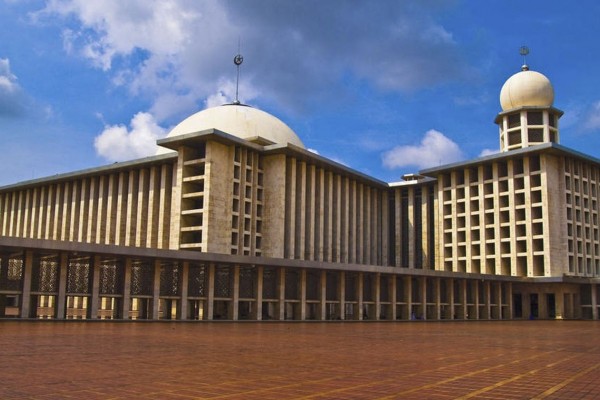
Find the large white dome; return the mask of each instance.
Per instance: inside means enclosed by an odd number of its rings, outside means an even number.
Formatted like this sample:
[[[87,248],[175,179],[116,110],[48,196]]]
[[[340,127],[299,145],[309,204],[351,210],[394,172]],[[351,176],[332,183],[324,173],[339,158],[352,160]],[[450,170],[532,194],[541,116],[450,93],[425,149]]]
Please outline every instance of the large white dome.
[[[167,137],[171,137],[211,129],[215,129],[246,140],[257,141],[261,139],[278,144],[285,144],[289,143],[304,148],[303,144],[293,130],[280,120],[272,115],[265,112],[249,106],[236,104],[228,104],[203,110],[188,117],[171,130]]]
[[[509,78],[502,87],[500,95],[500,101],[503,111],[523,107],[533,106],[534,107],[552,107],[554,99],[554,91],[551,83],[547,77],[538,72],[529,70],[524,67],[524,70],[520,71]]]

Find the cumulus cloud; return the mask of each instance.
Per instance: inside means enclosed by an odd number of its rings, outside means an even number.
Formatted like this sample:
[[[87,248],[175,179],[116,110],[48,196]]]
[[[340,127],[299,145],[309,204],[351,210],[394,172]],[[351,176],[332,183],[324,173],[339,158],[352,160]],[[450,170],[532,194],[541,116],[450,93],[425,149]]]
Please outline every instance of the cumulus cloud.
[[[98,154],[110,161],[120,161],[147,156],[154,155],[157,149],[156,140],[166,135],[166,130],[158,125],[151,113],[138,112],[132,119],[130,123],[130,129],[123,125],[118,125],[106,126],[102,133],[96,137],[94,142],[95,148]]]
[[[600,129],[600,100],[591,105],[584,122],[584,128],[587,130],[596,130]]]
[[[5,116],[14,116],[20,114],[24,108],[24,95],[20,87],[17,82],[17,77],[11,72],[9,60],[0,58],[0,117]]]
[[[419,168],[427,168],[458,161],[464,159],[463,153],[457,144],[440,132],[432,129],[427,131],[419,145],[412,145],[398,146],[382,154],[383,165],[388,168],[392,169],[410,166],[415,166]]]
[[[479,155],[479,157],[483,157],[493,155],[498,153],[501,151],[498,149],[483,149]]]
[[[245,86],[240,88],[240,99],[247,102],[255,97],[294,110],[310,107],[326,100],[338,101],[344,95],[342,87],[332,90],[342,75],[362,81],[386,91],[409,91],[458,79],[466,75],[466,65],[451,33],[437,19],[449,6],[434,0],[411,3],[392,0],[380,0],[375,8],[370,3],[345,0],[330,2],[311,0],[299,2],[283,2],[278,0],[222,1],[165,0],[158,2],[109,0],[98,2],[83,0],[49,0],[36,18],[52,19],[57,17],[68,22],[63,34],[66,50],[90,60],[94,66],[113,74],[114,82],[155,101],[151,112],[161,119],[189,109],[190,102],[170,102],[164,99],[181,97],[210,105],[232,99],[232,95],[221,87],[223,82],[235,80],[235,68],[232,61],[240,37],[246,62],[242,66],[242,81]]]

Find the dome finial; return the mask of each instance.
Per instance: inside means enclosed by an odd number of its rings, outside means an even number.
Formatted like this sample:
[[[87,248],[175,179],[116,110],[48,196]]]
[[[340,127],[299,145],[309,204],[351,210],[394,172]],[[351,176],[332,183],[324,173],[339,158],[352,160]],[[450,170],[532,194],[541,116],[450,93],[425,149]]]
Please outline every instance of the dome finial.
[[[529,68],[526,61],[526,57],[529,53],[529,48],[526,46],[521,46],[519,52],[522,57],[523,55],[523,64],[521,68],[522,71],[528,71],[529,69]]]
[[[240,53],[240,40],[238,40],[238,53],[234,58],[234,64],[236,65],[237,69],[236,91],[236,93],[235,100],[233,104],[240,104],[239,97],[238,98],[239,90],[240,66],[243,62],[243,57]]]

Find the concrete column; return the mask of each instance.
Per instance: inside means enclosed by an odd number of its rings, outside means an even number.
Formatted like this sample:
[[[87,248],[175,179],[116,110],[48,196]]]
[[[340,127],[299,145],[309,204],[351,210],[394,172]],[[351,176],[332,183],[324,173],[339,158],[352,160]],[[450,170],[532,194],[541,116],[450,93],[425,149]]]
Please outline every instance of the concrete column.
[[[180,298],[180,302],[179,306],[177,310],[178,315],[178,319],[183,320],[188,320],[188,293],[189,271],[189,262],[184,261],[181,266],[181,279]]]
[[[434,285],[435,295],[435,303],[436,311],[435,315],[437,320],[441,320],[441,287],[440,278],[434,278],[435,286]]]
[[[473,289],[474,305],[475,311],[475,315],[473,316],[475,320],[479,320],[480,318],[480,312],[479,295],[480,287],[479,282],[481,281],[474,280],[472,285]]]
[[[125,259],[124,273],[123,292],[121,315],[121,318],[127,320],[130,318],[129,313],[131,301],[131,277],[132,261],[129,257]]]
[[[357,281],[357,300],[358,314],[357,319],[362,321],[364,313],[363,309],[363,305],[364,283],[364,274],[363,272],[359,272],[357,276],[358,276]]]
[[[33,253],[30,249],[24,252],[23,273],[23,283],[20,308],[20,314],[21,318],[27,318],[31,316],[31,287],[33,263]],[[5,265],[8,268],[8,258]],[[4,258],[3,263],[4,265]]]
[[[346,291],[345,284],[345,273],[344,271],[340,271],[338,277],[339,277],[338,284],[338,288],[339,310],[339,317],[341,320],[345,320],[345,289]]]
[[[490,281],[485,281],[484,284],[485,298],[487,319],[492,319],[491,298],[491,293],[492,289]]]
[[[88,311],[88,315],[90,319],[97,319],[98,315],[99,304],[100,298],[99,300],[100,270],[100,266],[101,261],[99,256],[95,255],[92,259],[92,285],[91,302]]]
[[[264,266],[257,266],[256,295],[256,308],[254,316],[256,320],[262,320],[262,316],[263,294],[263,282]]]
[[[375,276],[375,280],[374,284],[375,288],[374,292],[375,296],[375,319],[380,321],[381,307],[381,274],[376,272]]]
[[[413,319],[412,306],[412,277],[410,276],[405,276],[403,279],[404,286],[405,290],[404,290],[406,298],[406,303],[407,311],[405,317],[405,318],[409,320]]]
[[[598,320],[598,309],[597,288],[597,284],[593,283],[595,284],[591,284],[591,289],[590,287],[591,292],[592,318],[594,320]]]
[[[326,320],[327,316],[326,309],[327,311],[327,294],[326,290],[327,286],[326,281],[327,277],[326,272],[327,271],[323,270],[321,272],[321,279],[320,283],[321,288],[320,293],[320,314],[321,312],[320,319],[322,320]]]
[[[502,312],[502,285],[501,281],[496,283],[497,297],[497,304],[498,310],[497,308],[498,316],[498,320],[502,320],[503,319]]]
[[[206,319],[209,320],[213,320],[214,312],[214,302],[215,280],[215,264],[210,262],[208,272],[208,290],[207,297],[206,314],[207,312]]]
[[[564,292],[562,288],[557,288],[556,292],[555,293],[555,319],[560,320],[564,319]]]
[[[279,290],[278,309],[279,313],[278,314],[278,320],[282,321],[285,320],[285,268],[281,266],[278,270],[278,274],[279,284],[278,283]]]
[[[468,313],[467,302],[467,280],[463,278],[460,282],[460,290],[462,314],[460,317],[462,319],[466,319]]]
[[[390,312],[391,314],[389,319],[394,320],[396,320],[397,310],[397,299],[396,295],[397,285],[397,278],[395,275],[391,275],[389,281],[389,285],[390,285],[389,289],[390,297]]]
[[[455,312],[454,307],[454,279],[451,278],[447,280],[448,303],[449,309],[450,307],[450,312],[449,319],[451,320],[455,319],[454,316]]]
[[[408,266],[414,267],[415,263],[415,248],[414,244],[415,240],[415,223],[414,219],[415,195],[413,187],[408,187],[408,215],[402,217],[408,219],[409,223],[408,238],[401,238],[404,240],[408,240],[409,244],[408,249]]]
[[[419,284],[420,282],[419,288],[421,296],[421,318],[424,320],[428,319],[427,318],[427,279],[426,277],[422,277],[421,276]]]
[[[64,319],[66,314],[66,292],[68,269],[68,253],[62,252],[60,253],[59,270],[59,285],[58,296],[56,306],[56,313],[55,315],[56,319]]]
[[[307,277],[307,273],[306,269],[301,269],[300,272],[300,320],[304,321],[305,319],[306,321],[306,297]]]
[[[8,259],[1,254],[0,261],[0,282],[6,282],[8,274]],[[0,293],[0,317],[5,317],[6,303],[6,295]],[[23,299],[23,296],[20,297]],[[24,264],[25,266],[25,261]]]
[[[239,319],[239,298],[240,276],[240,268],[238,264],[233,267],[234,278],[233,276],[233,291],[232,302],[231,306],[232,310],[231,314],[234,321]]]
[[[154,268],[153,291],[153,297],[151,315],[151,320],[159,320],[160,296],[160,282],[161,268],[161,264],[160,260],[155,260],[153,264]],[[164,310],[163,313],[170,312],[170,310]]]
[[[513,301],[512,286],[512,282],[508,282],[506,283],[507,301],[508,308],[507,313],[507,318],[511,320],[514,318],[513,311]]]

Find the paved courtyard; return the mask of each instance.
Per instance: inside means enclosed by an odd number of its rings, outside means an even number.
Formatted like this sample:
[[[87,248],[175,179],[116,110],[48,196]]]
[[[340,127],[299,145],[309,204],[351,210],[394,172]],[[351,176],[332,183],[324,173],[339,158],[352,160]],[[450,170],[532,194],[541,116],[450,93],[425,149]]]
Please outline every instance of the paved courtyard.
[[[600,322],[582,321],[460,322],[363,323],[109,323],[2,321],[0,325],[0,399],[274,399],[531,399],[595,399],[600,397]]]

